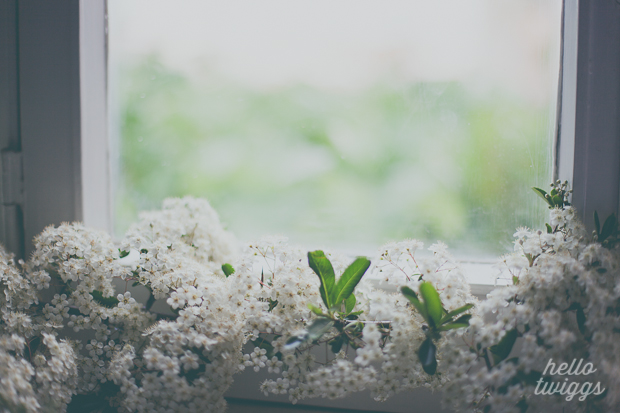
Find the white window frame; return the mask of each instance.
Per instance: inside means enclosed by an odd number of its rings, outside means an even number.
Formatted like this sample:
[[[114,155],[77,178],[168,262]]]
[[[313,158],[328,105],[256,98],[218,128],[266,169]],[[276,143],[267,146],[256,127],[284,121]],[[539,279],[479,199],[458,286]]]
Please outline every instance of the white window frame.
[[[593,214],[595,210],[603,219],[613,213],[618,215],[620,190],[620,0],[565,0],[563,15],[563,36],[561,80],[560,84],[558,130],[556,141],[554,169],[554,179],[568,180],[573,186],[572,202],[587,228],[592,230],[594,226]]]
[[[110,151],[107,137],[106,54],[106,0],[5,0],[0,3],[0,141],[2,176],[0,191],[0,241],[19,256],[27,256],[32,248],[30,240],[46,226],[67,221],[82,221],[87,225],[111,231],[112,192],[110,188]],[[574,189],[573,203],[589,229],[593,227],[592,213],[597,210],[602,217],[618,212],[620,192],[620,0],[565,0],[563,10],[563,40],[554,164],[554,178],[571,181]],[[420,411],[437,408],[437,397],[421,391],[404,399],[398,396],[380,407],[383,411],[410,411],[413,396]],[[312,400],[308,404],[359,409],[377,408],[367,396],[356,398],[360,403]],[[246,387],[243,376],[236,379],[235,387],[243,386],[243,398],[262,399],[253,376],[252,387]],[[483,294],[489,287],[474,283],[474,293]]]
[[[106,79],[107,67],[106,0],[3,0],[0,4],[0,112],[0,143],[2,170],[2,180],[0,212],[0,241],[19,257],[27,257],[32,249],[32,239],[48,225],[71,221],[81,221],[88,226],[111,230],[112,193],[110,187],[109,146],[108,141]]]
[[[0,147],[3,176],[0,194],[0,241],[20,256],[27,256],[32,248],[30,240],[46,226],[67,221],[83,221],[86,225],[111,231],[112,227],[112,199],[107,114],[107,17],[105,0],[8,0],[0,3],[1,28],[0,57]],[[619,211],[620,185],[620,29],[620,0],[565,0],[563,10],[563,37],[557,125],[554,153],[554,179],[570,180],[574,188],[573,202],[588,228],[592,228],[594,209],[603,217]]]

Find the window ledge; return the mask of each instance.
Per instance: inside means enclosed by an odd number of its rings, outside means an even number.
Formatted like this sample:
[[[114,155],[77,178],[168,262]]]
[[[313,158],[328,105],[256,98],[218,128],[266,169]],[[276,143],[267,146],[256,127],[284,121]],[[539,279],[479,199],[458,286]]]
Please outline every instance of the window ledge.
[[[502,286],[509,285],[509,280],[503,279],[497,277],[497,270],[494,266],[495,260],[462,260],[456,260],[460,265],[471,288],[471,293],[480,299],[485,299],[487,295],[494,289]],[[396,287],[381,282],[381,278],[373,274],[370,274],[365,278],[370,281],[375,288],[390,292],[397,292]]]

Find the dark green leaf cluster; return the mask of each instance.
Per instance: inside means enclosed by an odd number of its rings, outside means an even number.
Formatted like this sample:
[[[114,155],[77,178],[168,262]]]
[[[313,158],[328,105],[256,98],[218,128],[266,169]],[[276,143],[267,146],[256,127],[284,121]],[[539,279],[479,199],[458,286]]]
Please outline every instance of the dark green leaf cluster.
[[[549,205],[549,209],[558,208],[562,208],[566,206],[570,206],[569,197],[572,192],[569,188],[568,181],[562,182],[559,180],[551,184],[551,190],[549,193],[539,188],[535,187],[531,188]]]
[[[506,359],[510,354],[518,336],[519,335],[517,329],[514,329],[507,331],[498,344],[489,347],[489,351],[491,354],[493,360],[493,364],[496,365]]]
[[[619,240],[619,223],[615,214],[611,214],[604,222],[602,226],[597,211],[594,211],[594,222],[595,226],[594,233],[594,241],[598,241],[606,248],[612,249]],[[557,208],[562,208],[566,206],[570,206],[568,199],[573,190],[569,189],[568,181],[560,182],[559,180],[551,184],[552,189],[549,193],[537,187],[533,187],[534,192],[542,198],[546,202],[550,209]],[[554,233],[558,230],[547,223],[545,224],[547,233]]]
[[[597,211],[594,212],[595,234],[595,241],[600,242],[602,246],[610,249],[614,247],[618,241],[619,237],[619,233],[618,222],[616,215],[612,213],[605,221],[601,229],[599,217]]]
[[[285,344],[285,349],[294,349],[303,343],[316,342],[333,327],[340,333],[328,342],[334,353],[339,352],[344,344],[349,344],[354,348],[361,346],[361,326],[350,322],[357,320],[362,311],[353,312],[356,302],[354,290],[369,267],[371,262],[366,257],[359,257],[347,267],[337,282],[332,264],[322,251],[318,250],[313,252],[308,252],[308,264],[320,279],[320,294],[327,312],[311,304],[307,305],[318,317],[313,323],[309,325],[304,335],[291,337]]]
[[[455,317],[471,309],[474,304],[467,304],[452,311],[448,311],[443,307],[438,293],[431,283],[424,281],[420,284],[419,291],[419,296],[409,287],[402,287],[401,291],[421,315],[427,323],[426,334],[426,338],[418,350],[418,357],[425,372],[430,375],[434,375],[437,369],[436,348],[434,342],[440,338],[441,332],[459,328],[463,328],[468,327],[471,314],[465,314],[455,319]]]
[[[112,296],[108,297],[104,297],[102,292],[98,291],[99,290],[95,290],[91,292],[90,293],[90,294],[96,302],[103,306],[108,308],[112,308],[116,307],[119,303],[119,301],[117,298]]]

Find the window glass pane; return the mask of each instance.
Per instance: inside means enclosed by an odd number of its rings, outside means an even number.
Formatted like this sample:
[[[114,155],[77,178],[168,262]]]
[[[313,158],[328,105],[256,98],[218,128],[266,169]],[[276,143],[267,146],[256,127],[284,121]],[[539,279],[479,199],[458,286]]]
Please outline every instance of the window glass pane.
[[[546,210],[529,187],[546,185],[550,179],[551,142],[554,132],[559,63],[561,0],[502,0],[402,1],[318,0],[204,1],[108,0],[109,15],[110,95],[112,130],[117,137],[116,229],[120,234],[136,217],[139,210],[157,208],[164,197],[190,195],[208,198],[228,227],[242,240],[279,232],[308,247],[330,246],[360,253],[370,251],[387,241],[413,237],[430,242],[440,239],[459,251],[495,254],[509,250],[515,226],[541,226]]]

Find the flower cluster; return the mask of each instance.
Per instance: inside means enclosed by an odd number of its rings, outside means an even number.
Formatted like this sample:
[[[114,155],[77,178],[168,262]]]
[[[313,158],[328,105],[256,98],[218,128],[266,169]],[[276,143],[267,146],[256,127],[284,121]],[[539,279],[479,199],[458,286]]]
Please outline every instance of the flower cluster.
[[[16,263],[2,251],[0,258],[3,311],[0,332],[1,381],[0,407],[11,410],[42,411],[65,411],[69,402],[74,410],[91,411],[106,403],[123,412],[174,411],[224,411],[224,395],[236,373],[247,368],[264,369],[276,376],[260,385],[265,393],[288,394],[293,402],[306,397],[338,397],[367,389],[380,401],[402,390],[424,385],[433,387],[445,381],[443,374],[427,375],[417,359],[410,357],[424,340],[424,321],[401,293],[375,289],[369,280],[360,281],[371,261],[359,258],[349,274],[338,277],[341,304],[328,306],[322,284],[305,251],[288,245],[284,238],[266,238],[240,251],[232,235],[222,229],[216,214],[206,201],[188,198],[165,200],[163,210],[143,213],[121,241],[115,242],[106,234],[75,223],[46,228],[35,240],[35,249],[29,261]],[[407,285],[416,289],[422,280],[434,283],[448,309],[472,300],[464,279],[441,243],[431,247],[432,255],[416,262],[414,247],[423,247],[414,240],[385,247],[366,278],[381,278],[393,286]],[[336,276],[348,272],[349,258],[334,254],[323,256]]]
[[[241,285],[247,292],[242,308],[246,318],[247,352],[240,360],[239,369],[250,367],[257,371],[264,367],[278,377],[262,382],[261,389],[266,394],[287,394],[293,403],[303,398],[320,397],[336,398],[367,389],[378,400],[384,400],[396,393],[421,386],[437,387],[445,381],[443,374],[431,375],[424,372],[415,354],[425,338],[424,321],[401,293],[385,291],[391,286],[396,287],[407,285],[417,289],[422,281],[431,282],[440,292],[441,298],[447,308],[452,309],[475,301],[459,267],[441,244],[431,245],[429,256],[420,258],[414,253],[423,246],[418,240],[391,244],[381,249],[374,266],[356,288],[352,308],[336,310],[331,321],[326,315],[329,311],[320,294],[321,281],[307,264],[308,259],[303,250],[288,246],[284,239],[269,238],[251,245],[241,261],[235,265],[236,272],[232,282]],[[336,274],[343,274],[349,259],[335,254],[327,254]],[[291,338],[312,336],[317,326],[322,327],[321,321],[325,321],[323,329],[314,337],[302,341],[296,346],[289,345]],[[384,289],[375,289],[371,280],[380,279],[388,286]],[[439,358],[442,352],[444,340],[440,340]]]
[[[563,408],[567,411],[618,411],[620,404],[620,250],[612,244],[602,245],[597,236],[590,238],[570,205],[554,206],[546,231],[535,231],[522,228],[515,233],[515,252],[501,259],[499,266],[501,275],[512,280],[514,285],[496,290],[479,307],[479,316],[472,319],[466,333],[452,336],[451,350],[445,359],[450,366],[450,379],[446,387],[446,402],[457,410],[495,412],[552,411]],[[545,367],[581,361],[582,365],[589,363],[597,370],[587,375],[555,376]],[[600,383],[600,391],[594,391],[596,383]]]
[[[62,326],[57,324],[53,317],[48,317],[37,296],[36,281],[42,281],[43,286],[51,281],[49,276],[38,271],[22,273],[16,265],[12,257],[0,249],[0,287],[3,291],[2,304],[2,317],[0,321],[0,407],[2,411],[53,412],[63,410],[76,391],[78,375],[77,366],[77,356],[72,346],[65,340],[57,340],[56,333]]]
[[[63,224],[56,228],[48,227],[34,240],[35,249],[29,261],[16,263],[4,251],[0,252],[0,280],[2,312],[0,327],[0,411],[65,411],[70,401],[75,411],[92,411],[107,403],[123,411],[208,411],[223,411],[223,393],[231,383],[242,341],[241,321],[229,299],[221,265],[233,256],[236,245],[231,235],[223,230],[215,212],[206,201],[185,198],[165,201],[163,210],[143,214],[120,243],[115,243],[107,234],[86,228],[79,224]]]
[[[366,390],[377,400],[385,400],[396,393],[422,386],[446,389],[446,403],[458,410],[509,412],[539,411],[556,403],[567,409],[589,411],[620,410],[620,251],[617,219],[613,216],[601,226],[597,217],[594,237],[588,236],[568,201],[568,186],[557,186],[549,193],[537,190],[551,208],[551,220],[543,232],[521,228],[516,231],[515,252],[500,259],[499,276],[511,279],[514,285],[496,290],[481,304],[472,296],[462,270],[441,242],[424,249],[420,241],[410,240],[385,245],[372,260],[296,248],[282,238],[270,237],[240,248],[231,234],[223,229],[215,212],[206,201],[189,198],[165,200],[163,210],[143,213],[121,241],[114,242],[109,235],[74,223],[46,228],[35,240],[35,249],[29,260],[17,262],[0,248],[0,411],[52,412],[95,411],[105,404],[120,412],[220,412],[226,410],[225,394],[237,372],[266,370],[270,377],[259,385],[264,394],[286,394],[292,402],[314,397],[336,398]],[[534,396],[541,381],[553,379],[543,368],[551,359],[557,364],[579,360],[597,367],[584,376],[571,378],[579,383],[600,381],[607,390],[570,403],[563,393],[541,397]]]

